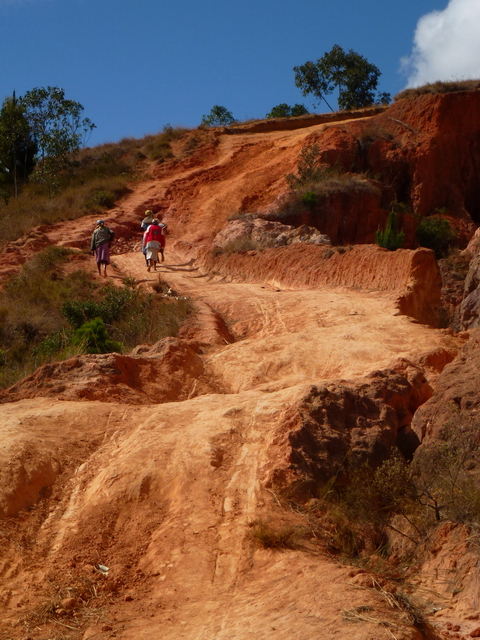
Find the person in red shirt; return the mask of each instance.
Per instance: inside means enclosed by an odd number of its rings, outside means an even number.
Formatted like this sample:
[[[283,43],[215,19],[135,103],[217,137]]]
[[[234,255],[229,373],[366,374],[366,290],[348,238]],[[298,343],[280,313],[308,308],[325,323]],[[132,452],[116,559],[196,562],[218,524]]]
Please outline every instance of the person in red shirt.
[[[142,248],[146,250],[147,270],[150,271],[153,265],[155,271],[159,255],[161,253],[161,261],[164,262],[165,233],[166,225],[160,223],[158,219],[154,219],[143,235]]]

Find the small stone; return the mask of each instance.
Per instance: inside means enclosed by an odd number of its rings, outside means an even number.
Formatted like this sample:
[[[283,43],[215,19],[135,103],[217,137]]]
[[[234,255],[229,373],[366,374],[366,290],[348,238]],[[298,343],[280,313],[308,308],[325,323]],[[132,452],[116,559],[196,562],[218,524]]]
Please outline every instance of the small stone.
[[[480,627],[477,627],[477,628],[471,631],[469,635],[471,636],[469,637],[475,638],[480,637]]]

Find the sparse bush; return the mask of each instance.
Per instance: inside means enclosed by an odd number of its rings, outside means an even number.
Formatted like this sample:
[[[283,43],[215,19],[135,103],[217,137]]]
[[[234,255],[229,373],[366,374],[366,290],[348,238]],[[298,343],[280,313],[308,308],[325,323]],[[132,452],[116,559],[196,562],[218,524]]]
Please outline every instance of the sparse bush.
[[[447,220],[438,216],[432,216],[423,218],[419,221],[416,232],[416,238],[421,246],[432,249],[438,259],[446,256],[450,250],[456,238],[456,232]]]
[[[414,458],[412,470],[418,493],[418,501],[424,508],[425,517],[438,521],[448,519],[458,522],[472,523],[480,521],[480,485],[473,471],[476,465],[476,459],[480,445],[478,438],[479,421],[472,416],[453,407],[451,416],[435,439],[421,446]]]
[[[250,523],[251,531],[251,536],[265,548],[274,549],[293,549],[297,548],[301,538],[305,536],[305,529],[294,524],[289,523],[285,523],[271,519],[258,519]]]
[[[111,191],[105,190],[98,190],[93,193],[91,197],[91,202],[101,208],[111,208],[115,203],[116,198],[115,194]]]
[[[252,240],[250,236],[245,235],[243,236],[239,236],[225,243],[221,249],[222,253],[229,254],[241,252],[245,252],[255,250],[259,250],[264,247]]]
[[[392,210],[389,214],[385,228],[382,232],[379,228],[375,234],[376,244],[391,251],[395,251],[403,246],[405,238],[405,233],[398,230],[398,215]]]
[[[317,144],[314,143],[309,145],[305,145],[301,150],[297,166],[297,174],[289,174],[285,177],[291,189],[296,189],[307,184],[319,182],[327,171],[332,169],[328,166],[321,162],[321,151]]]

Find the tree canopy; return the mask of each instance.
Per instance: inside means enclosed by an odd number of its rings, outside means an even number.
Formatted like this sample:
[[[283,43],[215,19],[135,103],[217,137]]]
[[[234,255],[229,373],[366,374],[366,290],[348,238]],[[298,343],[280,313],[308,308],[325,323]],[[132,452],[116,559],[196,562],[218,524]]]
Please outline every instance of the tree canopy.
[[[0,174],[5,185],[13,185],[14,196],[17,197],[19,184],[25,183],[34,166],[34,158],[37,151],[37,146],[33,140],[31,130],[25,115],[24,107],[17,99],[14,91],[12,97],[5,98],[0,113]],[[3,192],[3,197],[8,196],[7,192]]]
[[[296,104],[292,106],[285,103],[281,103],[273,108],[266,116],[268,118],[294,117],[308,114],[308,110],[306,108],[303,104]]]
[[[235,122],[233,114],[224,107],[219,105],[214,105],[208,115],[203,115],[202,118],[201,124],[207,126],[226,126]]]
[[[88,117],[82,119],[81,114],[84,108],[80,103],[72,100],[66,99],[64,89],[57,87],[44,87],[31,89],[21,99],[21,103],[34,140],[38,149],[37,161],[39,177],[44,181],[48,181],[53,173],[66,167],[72,155],[81,148],[85,141],[86,137],[95,127]]]
[[[325,97],[338,88],[338,105],[340,109],[349,109],[367,106],[376,102],[381,103],[387,103],[391,100],[389,94],[385,93],[376,94],[380,70],[363,56],[350,49],[347,53],[338,45],[334,45],[331,50],[315,62],[308,61],[302,66],[294,67],[296,86],[302,90],[304,96],[311,94],[319,101],[324,100],[329,108],[333,111]]]

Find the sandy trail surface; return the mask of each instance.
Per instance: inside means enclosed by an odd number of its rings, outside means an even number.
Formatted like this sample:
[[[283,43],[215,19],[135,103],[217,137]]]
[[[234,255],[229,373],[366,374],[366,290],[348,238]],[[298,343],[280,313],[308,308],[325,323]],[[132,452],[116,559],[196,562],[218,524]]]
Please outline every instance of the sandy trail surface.
[[[400,610],[393,609],[362,573],[338,562],[308,540],[297,550],[275,551],[261,548],[250,536],[252,522],[266,514],[280,521],[286,517],[264,479],[286,456],[277,441],[278,431],[291,407],[300,401],[310,386],[330,380],[356,380],[401,358],[416,360],[426,351],[454,347],[451,336],[399,314],[396,301],[399,292],[327,287],[300,289],[276,288],[208,274],[179,246],[187,222],[190,238],[209,237],[220,223],[220,211],[241,204],[241,191],[259,195],[262,186],[270,199],[309,131],[262,134],[255,155],[248,136],[225,136],[206,164],[142,184],[110,215],[118,223],[138,218],[150,202],[184,192],[190,207],[171,211],[165,260],[156,273],[146,271],[141,252],[130,250],[114,255],[110,278],[115,281],[129,275],[147,289],[161,276],[179,296],[191,297],[197,308],[190,339],[200,342],[207,375],[220,381],[225,393],[199,395],[185,401],[141,406],[96,402],[67,402],[43,397],[0,405],[2,486],[0,504],[7,516],[0,524],[6,552],[0,564],[0,639],[5,640],[87,639],[199,640],[321,640],[329,638],[360,640],[411,640],[422,637]],[[51,243],[83,242],[91,233],[92,217],[42,230]],[[17,521],[13,519],[28,486],[32,503]],[[108,567],[108,578],[98,571],[98,563]],[[248,176],[238,170],[248,165]]]

